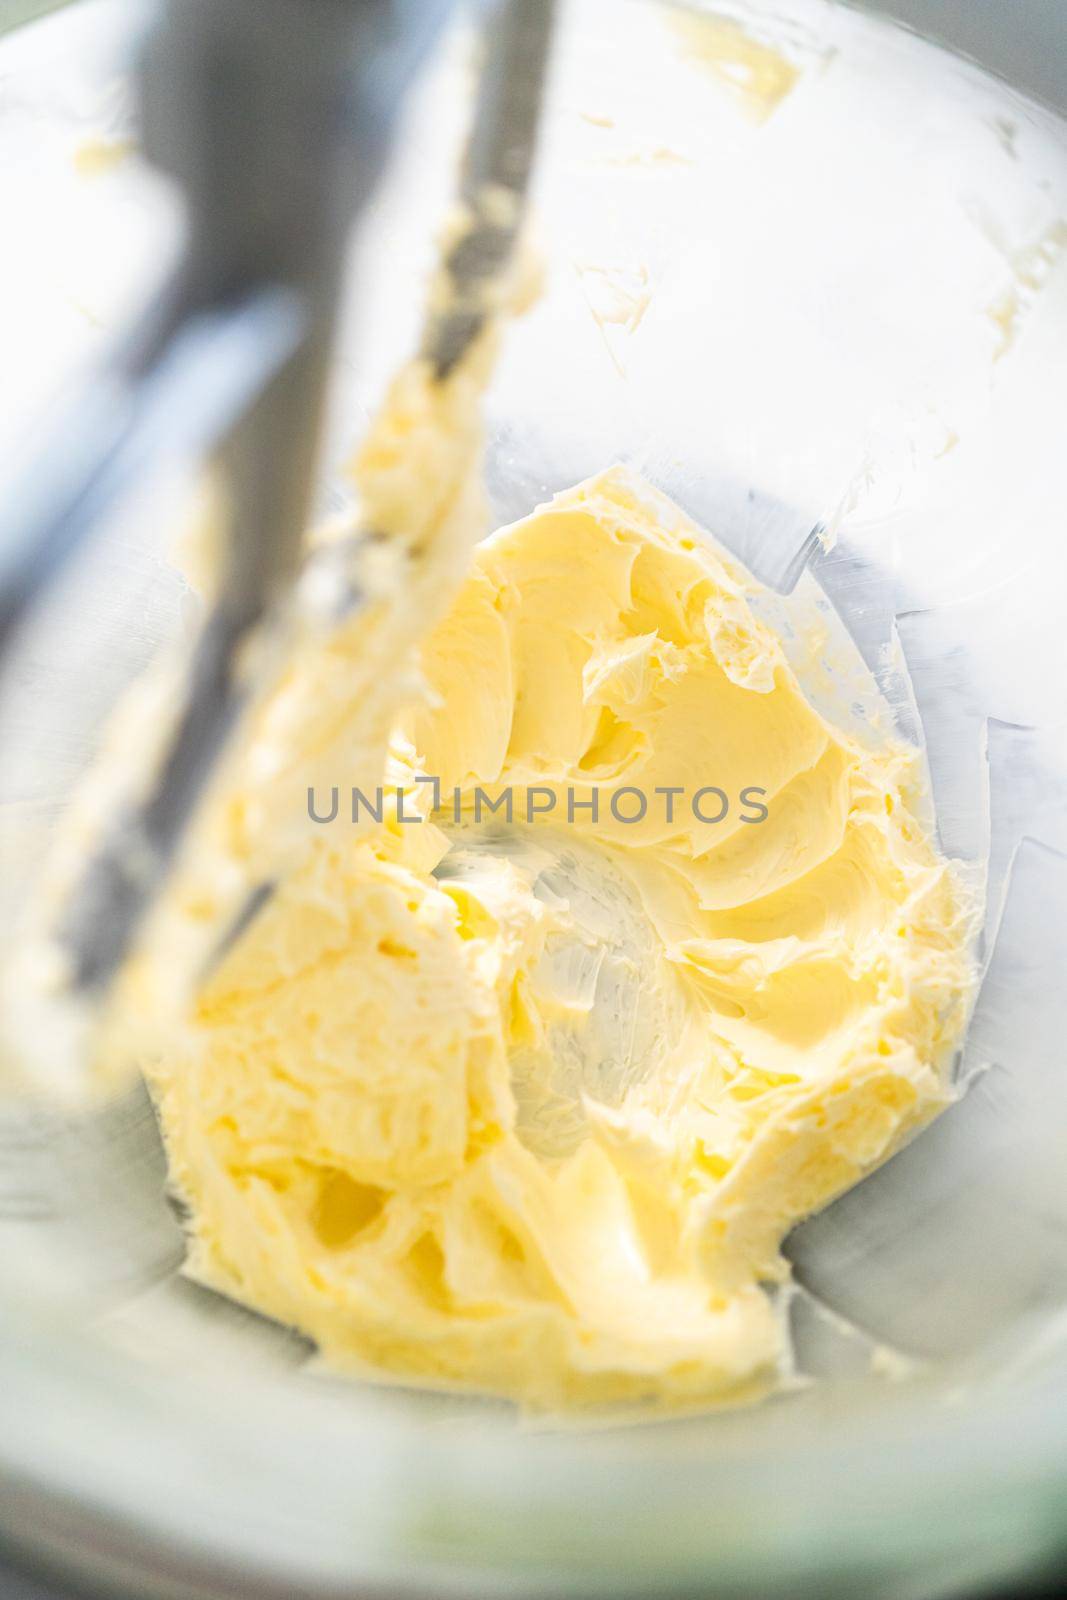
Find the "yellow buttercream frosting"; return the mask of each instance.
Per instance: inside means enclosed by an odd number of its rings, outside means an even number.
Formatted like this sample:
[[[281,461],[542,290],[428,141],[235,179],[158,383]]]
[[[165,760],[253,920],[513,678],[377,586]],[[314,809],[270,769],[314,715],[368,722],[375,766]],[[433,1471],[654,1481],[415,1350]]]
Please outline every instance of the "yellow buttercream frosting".
[[[324,737],[306,742],[319,815],[290,872],[199,993],[195,1026],[150,1064],[175,1183],[191,1211],[190,1272],[202,1281],[308,1334],[331,1361],[373,1376],[501,1394],[536,1409],[691,1406],[760,1394],[788,1371],[782,1240],[792,1226],[868,1172],[947,1102],[970,989],[967,898],[923,821],[921,757],[891,737],[871,742],[830,724],[806,699],[776,637],[750,604],[757,587],[667,500],[630,472],[614,468],[479,544],[460,590],[420,648],[422,682],[395,689],[386,772],[372,770],[373,738],[353,739],[357,768],[343,768],[346,697],[285,685],[277,706],[316,706]]]

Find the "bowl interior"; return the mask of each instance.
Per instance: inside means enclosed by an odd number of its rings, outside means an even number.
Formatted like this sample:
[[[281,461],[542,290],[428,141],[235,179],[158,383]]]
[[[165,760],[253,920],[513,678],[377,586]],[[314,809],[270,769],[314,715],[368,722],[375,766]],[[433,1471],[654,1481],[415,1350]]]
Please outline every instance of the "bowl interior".
[[[590,1436],[523,1434],[506,1408],[344,1386],[317,1372],[305,1342],[186,1283],[155,1124],[143,1089],[87,1114],[13,1105],[0,1110],[0,1234],[12,1320],[4,1387],[16,1396],[1,1453],[10,1469],[168,1530],[230,1559],[293,1568],[309,1583],[433,1569],[623,1578],[756,1570],[845,1569],[830,1497],[855,1495],[857,1452],[913,1532],[909,1552],[883,1550],[852,1505],[871,1563],[894,1570],[928,1550],[977,1551],[987,1485],[976,1439],[998,1439],[1029,1517],[1031,1475],[1057,1452],[1019,1408],[1064,1405],[1067,1161],[1067,801],[1061,433],[1067,406],[1067,124],[987,76],[906,33],[824,0],[681,6],[644,0],[572,0],[564,9],[535,204],[544,293],[511,335],[490,399],[487,478],[497,520],[509,520],[616,459],[634,465],[743,556],[755,497],[773,507],[782,560],[817,521],[833,533],[777,616],[798,634],[813,614],[832,615],[927,759],[942,844],[986,884],[982,987],[960,1068],[961,1102],[873,1178],[797,1230],[790,1243],[798,1372],[809,1379],[767,1407]],[[9,224],[0,323],[9,379],[0,392],[0,468],[25,449],[25,418],[55,394],[144,293],[182,230],[176,198],[124,151],[130,132],[129,60],[140,12],[119,0],[92,0],[0,41],[0,187]],[[139,665],[182,629],[190,598],[167,553],[191,475],[178,462],[114,523],[27,635],[0,696],[0,860],[6,914],[22,901],[109,707]],[[356,239],[322,496],[327,505],[346,495],[340,464],[412,334],[463,117],[470,60],[460,34],[448,38],[405,112],[405,137]],[[929,1472],[963,1485],[971,1515],[950,1532],[920,1513],[916,1486]],[[63,1439],[39,1415],[60,1393],[79,1425]],[[293,1523],[264,1530],[263,1507],[290,1488]],[[543,1571],[529,1516],[564,1541]],[[207,1488],[225,1497],[227,1527],[206,1527]],[[91,1471],[106,1433],[107,1495]],[[660,1510],[651,1554],[640,1505]],[[768,1462],[783,1491],[766,1505]],[[204,1475],[194,1496],[182,1460]]]

